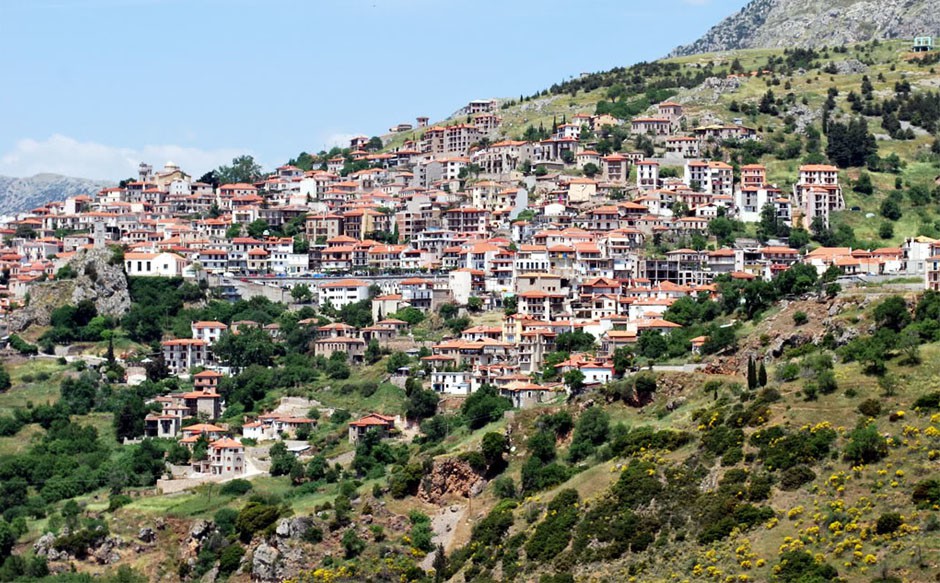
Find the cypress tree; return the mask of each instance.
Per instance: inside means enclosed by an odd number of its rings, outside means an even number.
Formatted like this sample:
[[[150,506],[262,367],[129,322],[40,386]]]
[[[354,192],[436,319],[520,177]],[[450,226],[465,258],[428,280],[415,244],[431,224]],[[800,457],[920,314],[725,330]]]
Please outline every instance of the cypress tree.
[[[747,374],[747,385],[749,391],[753,391],[757,386],[757,374],[754,362],[752,357],[749,357],[748,361]]]
[[[759,366],[758,373],[758,385],[761,387],[765,387],[767,383],[767,372],[763,361],[761,361]]]

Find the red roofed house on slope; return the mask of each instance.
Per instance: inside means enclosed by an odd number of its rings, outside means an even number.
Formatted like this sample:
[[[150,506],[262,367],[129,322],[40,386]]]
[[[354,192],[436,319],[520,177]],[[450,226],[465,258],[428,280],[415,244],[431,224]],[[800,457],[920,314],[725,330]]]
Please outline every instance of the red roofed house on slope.
[[[354,421],[349,423],[349,439],[350,443],[355,443],[366,434],[369,430],[373,430],[377,432],[381,438],[387,438],[391,431],[395,429],[395,418],[377,413],[372,413]]]

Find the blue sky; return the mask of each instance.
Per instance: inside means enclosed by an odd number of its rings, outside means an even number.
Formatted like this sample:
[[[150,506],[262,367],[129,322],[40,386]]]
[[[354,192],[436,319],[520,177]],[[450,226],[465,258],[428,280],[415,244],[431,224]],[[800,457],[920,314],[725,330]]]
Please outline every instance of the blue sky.
[[[538,0],[139,0],[0,0],[0,70],[5,81],[0,92],[0,175],[24,176],[44,171],[115,180],[131,175],[141,159],[160,166],[169,158],[197,176],[241,153],[250,153],[270,169],[303,150],[316,152],[355,134],[375,135],[400,122],[412,122],[419,114],[442,119],[471,99],[528,94],[571,76],[660,57],[679,44],[690,42],[724,17],[741,8],[746,0]]]

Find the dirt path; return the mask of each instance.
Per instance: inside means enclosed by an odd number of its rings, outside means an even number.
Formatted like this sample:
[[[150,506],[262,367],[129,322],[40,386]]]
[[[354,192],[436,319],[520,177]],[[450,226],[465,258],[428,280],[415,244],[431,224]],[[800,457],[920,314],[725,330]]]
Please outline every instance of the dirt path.
[[[467,508],[465,504],[452,503],[440,509],[438,513],[431,518],[431,525],[433,534],[432,543],[435,547],[439,544],[443,545],[445,550],[449,548],[455,534],[458,523],[464,518]],[[434,558],[435,552],[431,552],[421,561],[421,567],[426,570],[431,568]]]

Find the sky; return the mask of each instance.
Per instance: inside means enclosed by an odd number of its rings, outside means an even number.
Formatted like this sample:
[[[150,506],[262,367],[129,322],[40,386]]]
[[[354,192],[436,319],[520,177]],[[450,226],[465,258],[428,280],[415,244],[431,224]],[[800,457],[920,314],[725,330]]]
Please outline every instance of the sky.
[[[391,126],[425,115],[434,120],[445,118],[472,99],[528,95],[576,75],[663,57],[674,47],[694,40],[719,21],[744,6],[743,0],[0,0],[0,175],[25,176],[46,172],[117,181],[135,174],[141,160],[160,167],[170,159],[197,177],[243,153],[251,154],[268,170],[304,151],[313,152],[348,143],[349,136],[383,134]]]

